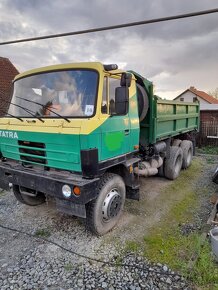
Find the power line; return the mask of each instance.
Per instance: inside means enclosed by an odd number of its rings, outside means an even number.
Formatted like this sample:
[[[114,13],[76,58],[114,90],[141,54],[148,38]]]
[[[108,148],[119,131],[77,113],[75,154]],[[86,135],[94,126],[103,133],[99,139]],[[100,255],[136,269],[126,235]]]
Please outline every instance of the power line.
[[[95,28],[83,30],[64,33],[56,34],[52,34],[43,36],[14,40],[2,42],[1,41],[0,45],[5,45],[17,43],[34,41],[47,39],[63,37],[77,35],[85,34],[104,31],[109,30],[119,29],[129,27],[143,25],[161,22],[174,20],[179,19],[187,18],[205,15],[209,14],[216,13],[218,12],[218,8],[207,10],[183,14],[182,14],[160,18],[153,19],[127,23],[109,26],[107,26]]]

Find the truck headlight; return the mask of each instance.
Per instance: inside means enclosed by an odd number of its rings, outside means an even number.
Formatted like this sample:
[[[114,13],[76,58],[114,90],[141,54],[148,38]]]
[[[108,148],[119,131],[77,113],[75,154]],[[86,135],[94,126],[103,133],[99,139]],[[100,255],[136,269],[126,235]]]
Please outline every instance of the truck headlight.
[[[63,193],[64,197],[69,198],[71,196],[72,192],[72,191],[69,185],[64,185],[62,188],[62,195]]]

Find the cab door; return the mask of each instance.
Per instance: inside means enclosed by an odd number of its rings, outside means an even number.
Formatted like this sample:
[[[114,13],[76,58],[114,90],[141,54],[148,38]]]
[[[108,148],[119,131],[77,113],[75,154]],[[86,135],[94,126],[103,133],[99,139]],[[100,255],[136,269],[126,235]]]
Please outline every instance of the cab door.
[[[102,141],[101,152],[101,160],[104,160],[122,155],[128,153],[130,150],[130,127],[129,112],[125,115],[117,115],[115,112],[115,91],[116,87],[120,87],[120,78],[113,76],[115,77],[105,77],[104,82],[104,86],[102,100],[102,108],[101,110],[102,114],[102,118],[106,118],[101,127],[101,137]]]

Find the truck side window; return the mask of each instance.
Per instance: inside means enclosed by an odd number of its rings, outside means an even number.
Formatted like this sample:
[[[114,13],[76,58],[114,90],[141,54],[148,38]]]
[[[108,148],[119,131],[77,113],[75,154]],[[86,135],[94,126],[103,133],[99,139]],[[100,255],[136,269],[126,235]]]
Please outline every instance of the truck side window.
[[[114,78],[110,77],[112,78],[105,77],[104,80],[103,92],[102,99],[102,105],[101,110],[103,114],[108,114],[112,115],[116,114],[115,109],[115,89],[120,86],[120,79]],[[108,105],[109,103],[109,107],[108,109]]]
[[[103,91],[102,100],[101,112],[104,114],[107,114],[107,101],[108,97],[107,99],[108,83],[108,78],[106,77],[104,77]]]
[[[120,87],[120,79],[112,78],[110,78],[109,81],[109,114],[113,115],[116,114],[115,109],[115,89],[118,87]]]

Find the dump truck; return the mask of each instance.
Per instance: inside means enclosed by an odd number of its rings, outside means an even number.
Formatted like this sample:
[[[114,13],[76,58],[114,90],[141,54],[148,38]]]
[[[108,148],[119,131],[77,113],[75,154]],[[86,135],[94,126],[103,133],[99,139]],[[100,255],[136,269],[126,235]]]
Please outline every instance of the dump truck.
[[[8,104],[8,109],[0,120],[0,187],[6,189],[10,186],[17,200],[27,205],[36,206],[51,198],[55,200],[57,208],[61,212],[86,219],[86,228],[97,235],[103,235],[112,229],[118,222],[121,216],[126,198],[140,200],[140,187],[139,178],[157,175],[173,180],[179,176],[181,169],[186,169],[190,166],[194,152],[195,144],[195,135],[199,127],[199,106],[198,102],[189,103],[164,100],[153,94],[153,84],[137,72],[119,70],[116,64],[106,65],[97,62],[63,64],[34,69],[20,74],[14,79],[12,100]]]

